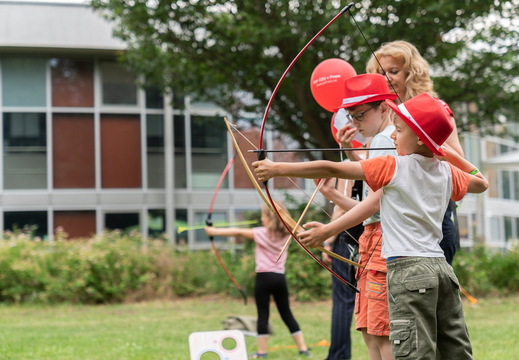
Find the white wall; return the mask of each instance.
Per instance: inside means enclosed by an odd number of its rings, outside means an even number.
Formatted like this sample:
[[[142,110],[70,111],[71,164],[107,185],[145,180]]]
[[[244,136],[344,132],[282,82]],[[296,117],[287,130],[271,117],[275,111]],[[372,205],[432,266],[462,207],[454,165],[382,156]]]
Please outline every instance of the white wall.
[[[125,44],[112,36],[113,25],[94,12],[87,4],[65,4],[38,2],[20,2],[2,0],[0,4],[0,48],[50,48],[77,49],[122,50],[126,48]]]

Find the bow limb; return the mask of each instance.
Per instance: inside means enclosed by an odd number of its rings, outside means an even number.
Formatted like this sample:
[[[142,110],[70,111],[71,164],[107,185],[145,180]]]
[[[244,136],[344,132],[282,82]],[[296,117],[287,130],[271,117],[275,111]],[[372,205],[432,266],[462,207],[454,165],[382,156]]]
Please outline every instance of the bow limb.
[[[269,100],[264,114],[259,137],[259,150],[263,149],[263,138],[266,122],[270,108],[280,86],[293,66],[299,58],[318,37],[337,19],[341,16],[353,6],[353,3],[351,3],[345,7],[331,20],[308,42],[292,61],[282,75],[272,93]],[[275,212],[291,235],[298,243],[312,258],[349,288],[356,292],[360,291],[353,285],[338,275],[312,253],[298,238],[294,233],[291,228],[283,218],[275,205],[266,182],[264,182],[264,186],[266,195],[271,208]],[[258,159],[261,160],[265,158],[265,152],[263,151],[258,153]],[[256,184],[256,179],[251,175],[251,181]],[[259,189],[262,194],[263,192]]]
[[[305,230],[300,227],[296,227],[296,221],[291,218],[285,211],[276,205],[269,193],[267,187],[266,189],[268,197],[264,193],[249,167],[228,122],[226,118],[224,118],[225,123],[238,156],[244,167],[244,168],[254,187],[257,191],[262,199],[269,208],[278,215],[282,222],[289,231],[290,234],[297,242],[312,258],[353,291],[359,292],[355,286],[341,277],[315,256],[309,249],[304,246],[291,229],[290,226],[291,224],[293,228],[297,228],[301,231]]]
[[[300,57],[317,38],[334,22],[341,16],[349,10],[354,4],[353,2],[346,6],[333,18],[316,34],[308,42],[300,51],[297,55],[292,61],[286,69],[282,75],[272,93],[268,102],[264,113],[260,132],[259,145],[259,149],[263,149],[263,138],[267,117],[273,101],[283,81],[286,77],[288,73]]]
[[[222,259],[220,254],[216,246],[215,242],[211,239],[211,244],[215,254],[221,266],[231,281],[242,295],[244,301],[244,305],[247,305],[247,296],[245,292],[236,280],[232,275]]]
[[[262,199],[273,212],[273,206],[268,200],[268,199],[263,192],[251,171],[244,156],[234,135],[231,128],[228,120],[225,118],[223,118],[230,136],[239,159],[242,163],[246,172],[252,183],[252,184],[259,194]]]
[[[225,264],[216,245],[214,241],[214,237],[210,235],[209,239],[213,250],[218,261],[225,272],[231,281],[242,295],[245,305],[247,305],[247,296],[245,292],[236,280],[232,275],[230,271]],[[228,172],[234,161],[235,157],[230,159],[221,175],[214,192],[210,205],[206,221],[206,226],[213,226],[212,219],[212,215],[215,202],[218,192]]]

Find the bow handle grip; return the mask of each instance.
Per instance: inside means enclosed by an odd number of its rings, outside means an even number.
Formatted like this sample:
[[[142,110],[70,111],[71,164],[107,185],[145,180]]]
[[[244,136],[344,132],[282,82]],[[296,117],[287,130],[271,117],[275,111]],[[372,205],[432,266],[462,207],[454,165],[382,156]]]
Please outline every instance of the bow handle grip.
[[[258,161],[264,160],[266,157],[266,153],[264,149],[258,149],[257,151],[257,155]],[[269,180],[265,181],[264,180],[263,184],[266,188]]]
[[[212,219],[212,215],[210,212],[207,217],[205,222],[208,227],[212,227],[213,225]],[[209,236],[210,241],[213,241],[214,239],[214,237],[213,236]]]

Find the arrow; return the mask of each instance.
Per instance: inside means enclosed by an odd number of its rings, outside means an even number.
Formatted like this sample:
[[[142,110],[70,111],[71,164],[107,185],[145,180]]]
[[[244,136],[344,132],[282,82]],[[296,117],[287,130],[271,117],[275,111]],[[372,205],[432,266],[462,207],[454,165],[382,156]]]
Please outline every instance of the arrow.
[[[301,152],[334,151],[359,151],[382,150],[396,150],[396,148],[365,148],[359,147],[361,148],[333,148],[311,149],[278,149],[252,150],[248,150],[249,153],[272,152]]]
[[[255,220],[250,220],[248,221],[243,221],[231,223],[221,222],[223,223],[217,223],[212,226],[214,227],[223,227],[230,226],[243,225],[256,224],[259,222]],[[203,224],[205,225],[197,225],[189,227],[187,226],[179,226],[177,229],[177,233],[181,233],[188,230],[192,230],[203,229],[207,227],[207,225]]]

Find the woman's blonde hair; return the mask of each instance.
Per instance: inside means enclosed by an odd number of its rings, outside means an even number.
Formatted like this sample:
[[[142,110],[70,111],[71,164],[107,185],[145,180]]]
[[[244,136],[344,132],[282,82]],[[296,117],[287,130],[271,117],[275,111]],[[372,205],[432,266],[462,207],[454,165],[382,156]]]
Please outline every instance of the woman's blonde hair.
[[[264,205],[261,207],[262,215],[265,215],[269,220],[266,227],[271,236],[278,236],[280,237],[288,235],[289,233],[285,226],[279,218],[276,213],[274,213],[268,206]],[[284,211],[288,214],[288,212],[284,204],[276,201],[275,204]]]
[[[406,82],[406,90],[405,94],[398,94],[402,102],[406,101],[417,95],[423,93],[427,93],[433,97],[437,97],[436,93],[433,89],[433,82],[430,77],[429,72],[429,64],[420,54],[414,45],[406,41],[393,41],[382,45],[370,58],[365,69],[367,73],[384,73],[375,57],[379,58],[385,56],[389,56],[403,59],[404,65],[404,69],[407,73]]]

